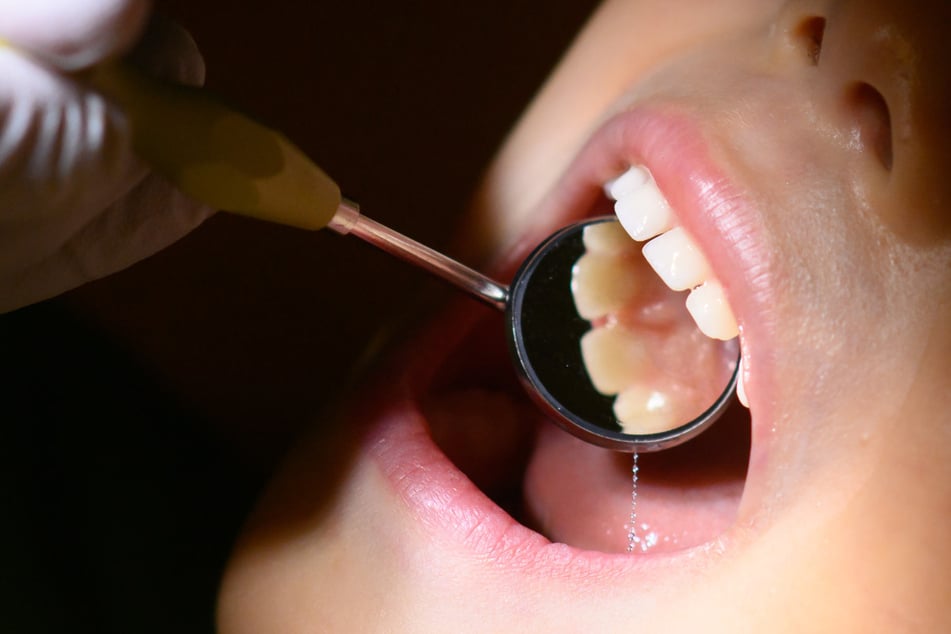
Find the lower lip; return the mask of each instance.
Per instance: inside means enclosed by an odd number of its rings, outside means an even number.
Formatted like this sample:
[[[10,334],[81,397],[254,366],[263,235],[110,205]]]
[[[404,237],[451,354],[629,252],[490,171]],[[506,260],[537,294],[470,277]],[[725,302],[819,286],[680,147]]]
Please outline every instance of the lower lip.
[[[376,465],[402,505],[409,510],[417,526],[438,543],[448,544],[483,561],[491,562],[494,569],[519,574],[529,571],[543,572],[579,583],[602,583],[632,572],[654,578],[664,571],[681,570],[688,560],[691,565],[700,565],[704,557],[720,551],[728,538],[677,551],[639,553],[635,556],[586,550],[550,541],[542,535],[520,524],[478,489],[442,452],[431,439],[417,396],[433,381],[433,372],[485,314],[469,300],[458,300],[414,342],[411,349],[397,354],[391,360],[393,371],[382,370],[380,377],[402,376],[400,381],[378,380],[362,404],[360,419],[369,422],[371,428],[364,441],[363,453]],[[424,357],[419,356],[420,349],[427,351]]]
[[[414,518],[416,526],[437,543],[453,544],[479,561],[491,562],[493,570],[515,574],[540,573],[578,581],[589,579],[600,583],[635,571],[646,582],[662,571],[674,569],[674,562],[689,558],[695,565],[704,556],[713,552],[710,544],[674,552],[640,553],[636,556],[604,553],[552,542],[540,534],[520,524],[482,493],[440,450],[430,438],[427,425],[415,399],[404,387],[389,386],[374,395],[373,400],[380,404],[369,413],[374,427],[365,439],[364,452],[381,472],[397,497]]]

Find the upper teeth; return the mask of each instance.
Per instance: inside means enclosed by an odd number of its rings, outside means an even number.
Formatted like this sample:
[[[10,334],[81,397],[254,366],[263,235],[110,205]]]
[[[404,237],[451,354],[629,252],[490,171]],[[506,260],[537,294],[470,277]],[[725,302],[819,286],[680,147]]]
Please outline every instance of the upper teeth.
[[[700,330],[709,337],[725,340],[733,339],[738,333],[738,326],[726,299],[722,287],[717,280],[711,278],[692,290],[686,300],[686,308],[698,325],[704,323]]]
[[[688,290],[699,286],[712,277],[709,266],[703,255],[682,227],[675,227],[656,237],[643,247],[643,255],[651,266],[670,289],[678,291]]]
[[[639,167],[633,167],[619,177],[605,186],[606,191],[611,198],[616,201],[615,208],[618,219],[628,234],[636,240],[641,241],[648,239],[672,228],[674,221],[669,205],[646,169]]]
[[[649,264],[671,290],[690,290],[685,306],[700,329],[707,337],[725,340],[738,336],[738,326],[721,285],[714,277],[706,259],[683,227],[678,226],[669,205],[648,170],[641,166],[634,166],[604,186],[605,193],[615,201],[615,213],[626,232],[636,241],[650,240],[643,248],[643,253]]]

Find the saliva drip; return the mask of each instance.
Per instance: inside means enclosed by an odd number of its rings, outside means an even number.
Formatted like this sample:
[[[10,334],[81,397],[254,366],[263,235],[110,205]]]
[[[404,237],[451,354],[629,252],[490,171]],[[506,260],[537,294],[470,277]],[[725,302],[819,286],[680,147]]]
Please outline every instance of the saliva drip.
[[[632,479],[631,508],[629,522],[627,553],[632,553],[637,545],[640,541],[637,531],[637,502],[638,464],[638,452],[633,452]]]

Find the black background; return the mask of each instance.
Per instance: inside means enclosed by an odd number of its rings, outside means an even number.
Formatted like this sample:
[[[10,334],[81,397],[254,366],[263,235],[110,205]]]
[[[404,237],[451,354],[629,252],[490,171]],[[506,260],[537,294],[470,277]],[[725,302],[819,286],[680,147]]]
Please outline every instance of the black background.
[[[260,487],[292,439],[343,386],[349,369],[383,322],[430,291],[424,277],[355,241],[323,233],[313,234],[220,214],[170,249],[123,272],[56,299],[0,317],[0,504],[0,632],[211,632],[215,589],[229,548]],[[494,150],[595,5],[594,1],[373,2],[243,2],[165,0],[156,7],[191,30],[206,58],[209,87],[286,133],[334,177],[368,215],[438,248],[444,245]]]

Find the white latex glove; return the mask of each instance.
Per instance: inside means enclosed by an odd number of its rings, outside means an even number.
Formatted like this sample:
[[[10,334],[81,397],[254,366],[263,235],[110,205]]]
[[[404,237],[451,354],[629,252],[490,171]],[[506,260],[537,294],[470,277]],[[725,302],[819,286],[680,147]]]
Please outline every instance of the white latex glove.
[[[0,313],[55,295],[123,268],[162,249],[196,227],[212,212],[184,196],[163,178],[151,172],[133,153],[130,133],[122,112],[71,74],[125,51],[135,43],[149,18],[150,4],[147,0],[0,0],[0,66]],[[172,23],[153,20],[132,56],[147,71],[172,80],[199,85],[204,82],[204,64],[192,38]]]

